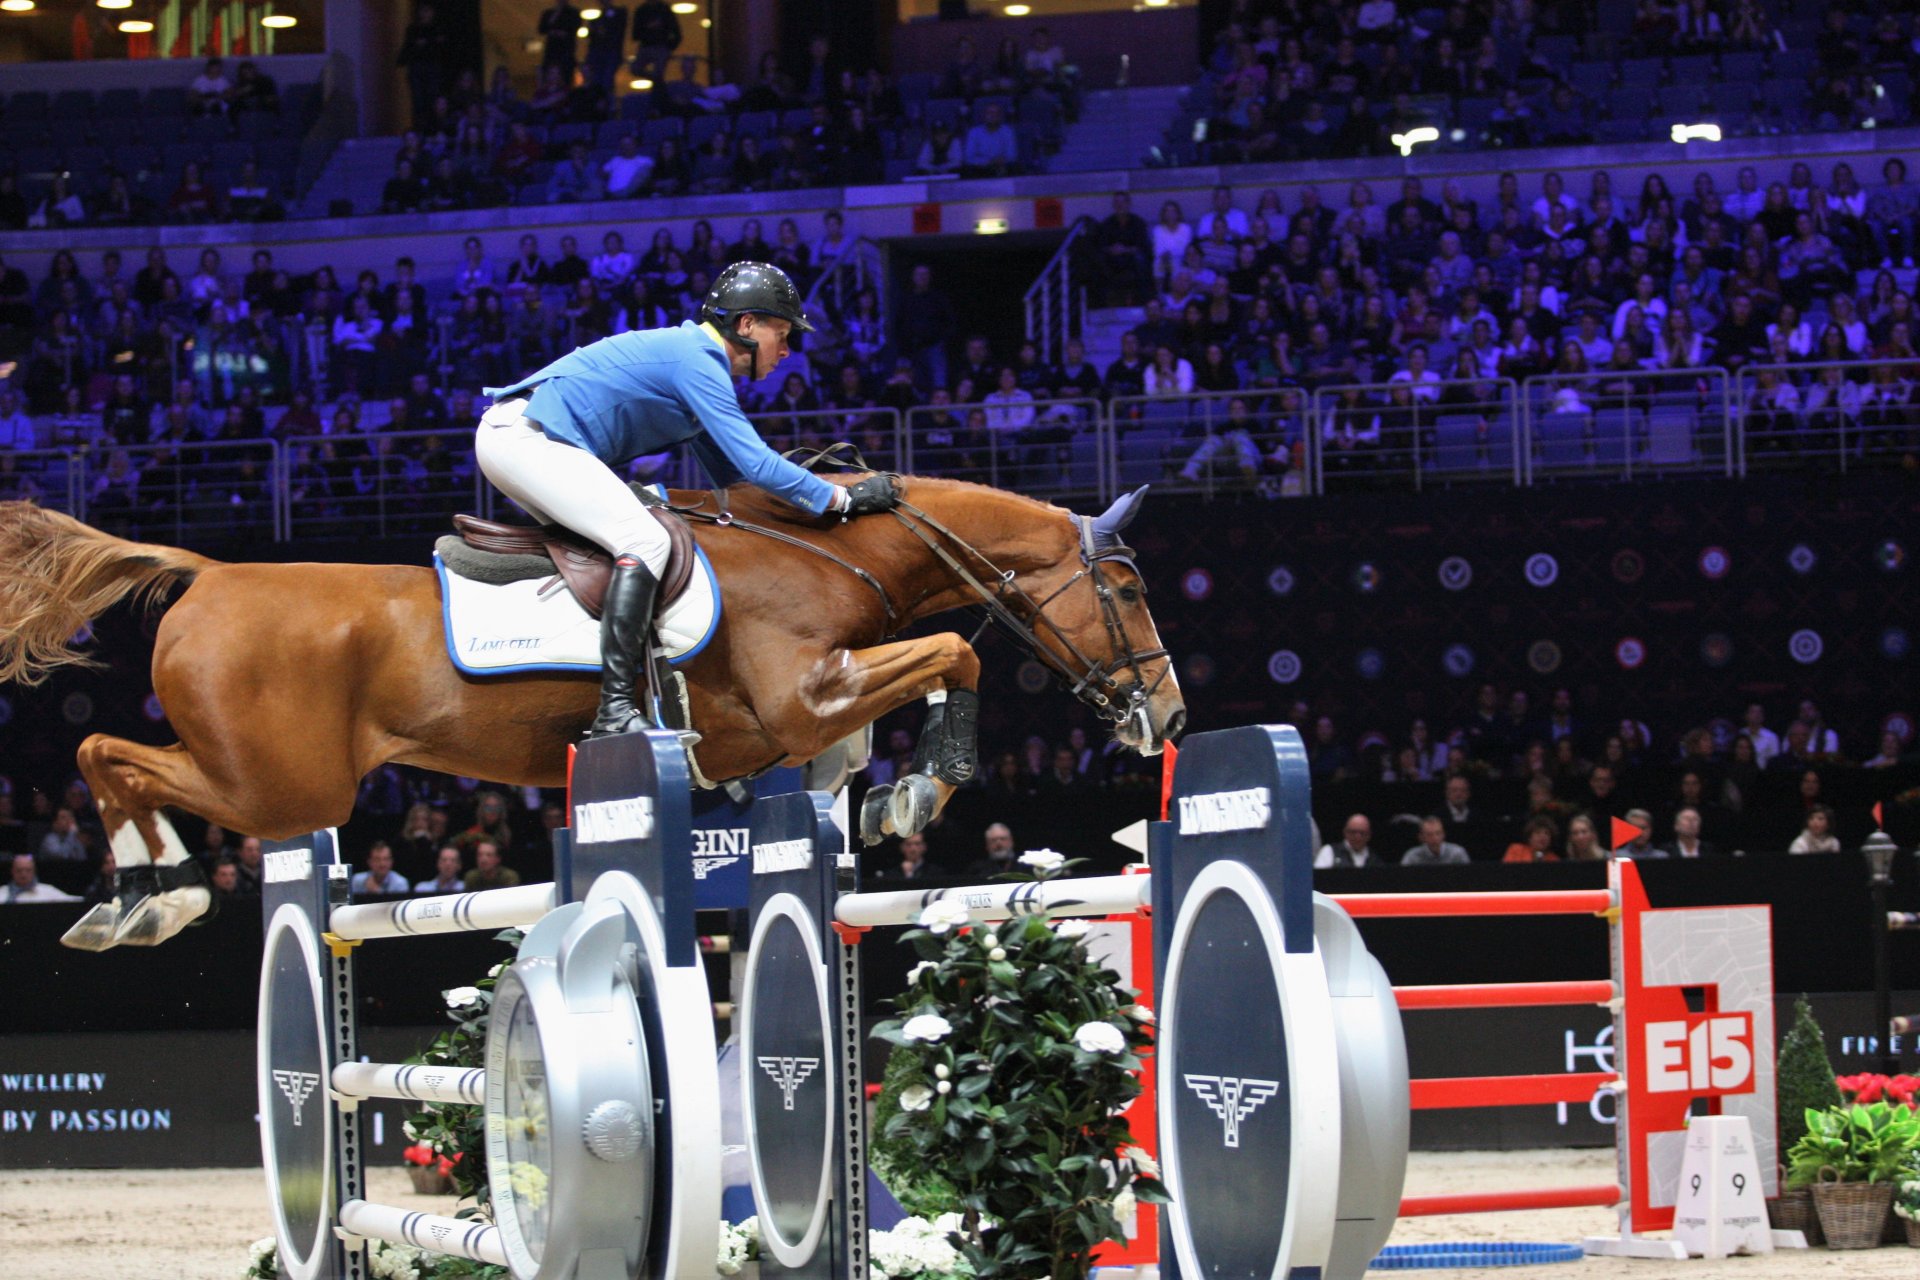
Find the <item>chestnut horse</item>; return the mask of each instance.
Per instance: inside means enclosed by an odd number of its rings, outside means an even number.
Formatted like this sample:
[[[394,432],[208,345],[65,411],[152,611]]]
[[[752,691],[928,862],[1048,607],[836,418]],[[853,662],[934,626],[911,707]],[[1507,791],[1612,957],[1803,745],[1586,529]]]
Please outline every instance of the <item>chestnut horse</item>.
[[[179,742],[158,748],[96,733],[77,752],[119,866],[118,898],[81,918],[63,941],[87,949],[160,942],[208,911],[208,893],[162,809],[170,804],[231,829],[278,840],[347,822],[364,775],[389,761],[512,785],[562,785],[568,747],[593,719],[599,689],[594,678],[559,674],[467,677],[446,656],[438,579],[429,567],[220,562],[189,551],[123,540],[27,502],[0,503],[0,680],[37,681],[55,667],[89,661],[71,646],[90,621],[121,599],[153,600],[174,584],[187,584],[160,621],[151,680]],[[723,585],[725,617],[714,639],[685,667],[697,769],[709,780],[741,779],[771,766],[806,762],[899,706],[976,689],[980,663],[968,642],[952,632],[891,641],[907,625],[954,608],[981,606],[1110,722],[1122,744],[1150,755],[1179,733],[1186,714],[1133,562],[1118,536],[1142,496],[1132,493],[1101,517],[1082,517],[1034,500],[957,481],[906,477],[902,511],[851,522],[810,517],[742,485],[725,496],[737,523],[695,523],[694,531]],[[964,735],[923,746],[913,774],[867,804],[861,834],[869,841],[922,828],[976,767],[969,700]],[[702,494],[672,495],[697,507]]]

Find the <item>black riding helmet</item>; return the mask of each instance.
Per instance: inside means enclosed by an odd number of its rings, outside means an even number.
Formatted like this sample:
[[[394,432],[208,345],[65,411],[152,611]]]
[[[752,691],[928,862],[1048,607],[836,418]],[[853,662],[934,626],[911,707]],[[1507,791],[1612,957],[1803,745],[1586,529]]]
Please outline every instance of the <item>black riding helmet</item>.
[[[700,309],[699,318],[702,322],[711,320],[726,339],[739,347],[756,349],[753,377],[759,376],[756,345],[739,335],[733,322],[741,314],[758,314],[788,320],[795,332],[812,332],[814,328],[805,317],[799,292],[787,274],[774,265],[756,262],[742,262],[728,266],[713,284]]]

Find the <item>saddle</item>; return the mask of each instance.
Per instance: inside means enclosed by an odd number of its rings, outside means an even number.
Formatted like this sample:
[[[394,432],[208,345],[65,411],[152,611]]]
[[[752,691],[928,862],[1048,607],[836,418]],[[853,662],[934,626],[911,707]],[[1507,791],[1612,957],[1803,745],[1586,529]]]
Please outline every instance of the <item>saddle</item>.
[[[459,513],[453,517],[454,528],[464,546],[480,553],[500,556],[546,558],[589,615],[599,619],[613,566],[613,557],[599,546],[571,530],[555,525],[509,525]],[[685,521],[663,505],[649,505],[647,509],[666,531],[670,545],[670,556],[660,581],[657,609],[663,610],[685,591],[692,577],[696,559],[694,540]]]

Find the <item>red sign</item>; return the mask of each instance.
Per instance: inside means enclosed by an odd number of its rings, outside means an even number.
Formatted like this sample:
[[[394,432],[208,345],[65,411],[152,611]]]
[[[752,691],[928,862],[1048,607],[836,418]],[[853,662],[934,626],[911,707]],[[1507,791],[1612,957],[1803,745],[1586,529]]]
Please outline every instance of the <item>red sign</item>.
[[[914,206],[912,212],[912,230],[914,234],[938,234],[942,228],[942,206],[937,203],[927,203]]]
[[[1647,832],[1637,824],[1630,823],[1616,817],[1610,819],[1610,840],[1613,848],[1622,849]]]
[[[1058,229],[1064,225],[1064,215],[1062,201],[1056,197],[1039,197],[1034,200],[1034,228],[1039,229]]]
[[[1642,1066],[1646,1089],[1651,1093],[1678,1093],[1697,1098],[1749,1093],[1754,1089],[1754,1056],[1752,1015],[1744,1011],[1690,1014],[1680,1019],[1653,1021],[1645,1023]]]

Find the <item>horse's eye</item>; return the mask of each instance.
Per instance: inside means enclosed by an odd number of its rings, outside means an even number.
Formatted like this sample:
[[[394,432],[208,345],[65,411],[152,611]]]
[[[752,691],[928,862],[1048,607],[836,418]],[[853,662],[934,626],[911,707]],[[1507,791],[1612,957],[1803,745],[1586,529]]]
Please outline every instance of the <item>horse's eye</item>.
[[[1142,597],[1142,591],[1136,586],[1129,585],[1119,589],[1118,595],[1122,602],[1129,605],[1138,604]]]

